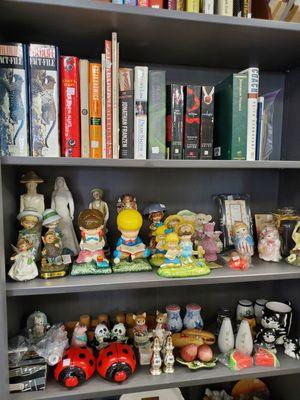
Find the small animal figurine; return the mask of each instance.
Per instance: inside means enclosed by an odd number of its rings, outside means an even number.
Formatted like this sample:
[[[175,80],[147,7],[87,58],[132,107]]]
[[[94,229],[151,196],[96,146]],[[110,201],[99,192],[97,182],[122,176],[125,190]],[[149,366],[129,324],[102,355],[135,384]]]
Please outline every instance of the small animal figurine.
[[[161,312],[157,310],[156,313],[156,326],[153,332],[153,335],[159,338],[161,346],[163,346],[164,343],[167,330],[167,313],[161,313]]]
[[[296,266],[300,266],[300,221],[298,221],[294,229],[292,234],[292,238],[295,243],[295,245],[291,251],[290,250],[290,254],[286,259],[286,261],[290,264]]]
[[[110,340],[111,336],[111,334],[108,328],[105,324],[101,323],[100,323],[96,326],[95,331],[95,338],[97,342],[97,347],[98,349],[103,347],[105,346],[105,342],[107,342]]]
[[[50,326],[48,322],[46,314],[40,311],[36,311],[30,315],[27,319],[27,328],[29,335],[30,339],[34,341],[38,341],[45,336],[46,333]]]
[[[164,224],[165,226],[166,224],[167,229],[165,233],[168,234],[174,232],[175,228],[176,225],[183,222],[184,221],[182,217],[180,215],[176,214],[177,215],[170,215],[165,219]]]
[[[175,226],[175,233],[178,235],[179,239],[179,246],[181,250],[181,255],[183,259],[183,262],[188,263],[193,263],[193,248],[192,237],[195,231],[194,224],[191,222],[183,221],[185,222],[180,223]]]
[[[214,231],[215,226],[215,222],[208,222],[203,224],[203,237],[200,243],[203,248],[205,252],[204,257],[206,262],[212,262],[216,261],[218,257],[217,255],[219,251],[219,246],[218,248],[217,240],[221,234],[221,232],[219,231]]]
[[[158,337],[155,337],[153,343],[152,349],[153,353],[151,360],[151,364],[150,373],[155,376],[160,375],[162,372],[161,368],[162,364],[161,353],[160,355],[161,347]]]
[[[249,257],[249,260],[254,253],[254,244],[253,237],[250,235],[248,227],[244,222],[235,222],[232,229],[232,237],[235,248],[241,255]]]
[[[166,340],[164,348],[164,360],[163,358],[164,364],[163,371],[166,373],[174,373],[174,369],[175,359],[173,352],[174,348],[172,340],[172,336],[173,335],[169,334]]]
[[[117,206],[117,213],[119,213],[124,210],[130,209],[137,210],[137,204],[136,199],[133,195],[129,194],[124,194],[118,199]]]
[[[262,328],[257,334],[255,340],[255,344],[257,344],[269,350],[275,354],[277,353],[276,345],[276,341],[277,337],[275,329],[270,329]]]
[[[24,238],[25,239],[19,239],[17,243],[17,247],[13,248],[17,251],[10,259],[14,262],[8,273],[11,278],[17,281],[26,281],[34,279],[38,276],[38,270],[37,266],[35,262],[35,251],[32,246],[32,244],[28,240]]]
[[[295,359],[299,360],[300,358],[300,344],[299,339],[290,339],[286,338],[284,341],[284,353],[288,356]]]
[[[166,210],[166,206],[164,204],[154,203],[156,204],[152,204],[146,208],[143,213],[145,217],[147,215],[150,222],[150,228],[149,226],[150,232],[150,248],[154,250],[156,243],[155,236],[155,232],[157,228],[163,225],[162,219],[163,219]]]
[[[179,246],[179,239],[178,235],[174,232],[168,233],[165,239],[165,248],[166,252],[164,255],[165,259],[164,263],[167,264],[171,264],[180,265],[181,263],[179,256],[181,255],[181,250]]]
[[[132,316],[134,321],[135,321],[135,325],[133,329],[134,336],[148,336],[148,328],[146,324],[146,312],[139,314],[135,314]]]
[[[264,259],[262,260],[268,261],[279,262],[281,259],[280,248],[281,244],[279,236],[279,232],[275,226],[265,226],[262,230],[259,236],[258,247],[259,258]]]
[[[234,251],[230,253],[229,266],[231,269],[238,270],[243,270],[241,271],[248,269],[250,265],[249,264],[249,258],[242,255],[235,251]]]
[[[127,343],[128,338],[126,335],[126,329],[124,324],[122,323],[118,323],[114,325],[111,331],[111,337],[112,341],[116,341],[120,343]]]
[[[86,331],[87,333],[87,327],[79,322],[77,322],[74,329],[72,337],[71,344],[74,347],[79,347],[86,346],[87,344],[87,336]]]

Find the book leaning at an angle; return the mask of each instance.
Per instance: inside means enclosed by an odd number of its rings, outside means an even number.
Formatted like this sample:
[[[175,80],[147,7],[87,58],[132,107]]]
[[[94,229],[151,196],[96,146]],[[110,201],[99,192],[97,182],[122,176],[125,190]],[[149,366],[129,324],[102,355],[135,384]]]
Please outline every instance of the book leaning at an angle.
[[[89,138],[89,60],[81,59],[79,64],[80,84],[80,105],[81,127],[81,158],[89,158],[90,154],[90,148],[89,150],[90,145]]]
[[[225,16],[233,16],[233,0],[218,0],[217,7],[217,14]]]
[[[134,111],[134,159],[147,159],[147,111],[148,89],[148,67],[136,66],[134,69]]]
[[[102,133],[101,118],[102,114],[101,109],[101,72],[102,68],[100,63],[90,63],[90,127],[90,158],[102,158]]]
[[[117,33],[113,32],[112,35],[112,159],[119,159],[119,77],[118,73],[119,69],[119,48],[117,40]]]

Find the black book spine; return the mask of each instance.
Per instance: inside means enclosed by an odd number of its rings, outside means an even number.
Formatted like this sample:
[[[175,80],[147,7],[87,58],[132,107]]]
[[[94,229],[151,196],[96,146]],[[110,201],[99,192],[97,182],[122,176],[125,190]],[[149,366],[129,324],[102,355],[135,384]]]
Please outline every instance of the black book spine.
[[[194,159],[199,159],[199,142],[200,120],[201,89],[201,86],[196,86],[188,85],[185,89],[186,96],[185,99],[185,113],[184,136],[184,158],[193,160]]]
[[[167,103],[167,142],[169,154],[169,158],[174,159],[183,159],[183,130],[184,108],[184,89],[182,85],[176,84],[172,84],[167,87],[167,96],[168,100]]]
[[[123,159],[134,159],[134,90],[133,69],[129,68],[120,68],[119,77],[120,84],[119,103],[119,116],[120,138],[120,151],[119,156]]]
[[[203,86],[202,89],[201,112],[200,137],[200,159],[212,159],[213,147],[213,142],[214,120],[214,92],[215,88],[212,86]]]

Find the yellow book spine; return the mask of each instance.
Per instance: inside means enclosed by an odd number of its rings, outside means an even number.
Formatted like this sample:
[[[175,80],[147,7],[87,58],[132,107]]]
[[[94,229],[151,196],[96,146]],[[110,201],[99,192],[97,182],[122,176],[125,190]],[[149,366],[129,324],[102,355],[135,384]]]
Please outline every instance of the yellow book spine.
[[[102,158],[102,123],[101,119],[102,113],[101,91],[102,91],[101,85],[102,73],[101,64],[97,63],[90,63],[90,80],[89,84],[90,98],[90,124],[89,128],[90,138],[90,158]]]
[[[186,8],[187,12],[192,12],[199,13],[200,11],[200,0],[187,0],[186,4]]]

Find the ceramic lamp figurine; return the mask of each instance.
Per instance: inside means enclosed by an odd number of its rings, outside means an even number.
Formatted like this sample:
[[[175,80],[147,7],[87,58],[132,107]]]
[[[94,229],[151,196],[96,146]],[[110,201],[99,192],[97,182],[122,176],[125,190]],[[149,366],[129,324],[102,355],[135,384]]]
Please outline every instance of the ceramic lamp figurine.
[[[42,215],[38,213],[35,209],[31,208],[27,208],[22,211],[18,214],[17,218],[20,222],[23,228],[19,232],[18,239],[26,239],[30,243],[31,243],[35,258],[38,261],[40,258],[40,253],[41,231],[41,227]]]
[[[77,259],[72,268],[71,275],[107,274],[112,272],[103,250],[104,245],[105,245],[103,228],[104,220],[103,214],[98,210],[90,209],[86,209],[79,214],[78,221],[81,233],[80,252]]]
[[[114,262],[113,271],[118,273],[127,272],[131,272],[148,271],[152,270],[151,266],[147,260],[150,255],[150,249],[146,247],[138,235],[143,223],[142,215],[136,209],[125,209],[120,211],[117,217],[117,223],[118,229],[121,233],[121,237],[117,240],[116,248],[113,254],[114,258]]]
[[[295,245],[290,252],[290,254],[286,259],[287,262],[292,265],[296,266],[300,266],[300,221],[298,221],[293,231],[292,238],[295,244]]]
[[[279,232],[275,226],[265,226],[262,230],[259,236],[258,247],[259,258],[264,259],[262,260],[268,261],[279,262],[282,258],[280,253],[281,241],[280,243]]]
[[[136,199],[133,195],[129,194],[124,194],[118,199],[117,206],[117,213],[119,213],[121,211],[129,209],[137,210],[137,204]]]
[[[24,211],[24,210],[29,208],[34,210],[41,215],[45,209],[44,196],[37,193],[37,188],[38,184],[43,183],[43,179],[38,176],[35,172],[31,171],[22,175],[20,182],[21,183],[25,184],[27,191],[26,193],[20,196],[20,212]]]
[[[25,239],[19,239],[17,243],[17,247],[15,247],[16,253],[10,258],[14,262],[8,273],[11,278],[17,281],[24,281],[31,280],[38,276],[38,270],[37,266],[35,262],[34,250],[31,242],[24,238]]]

